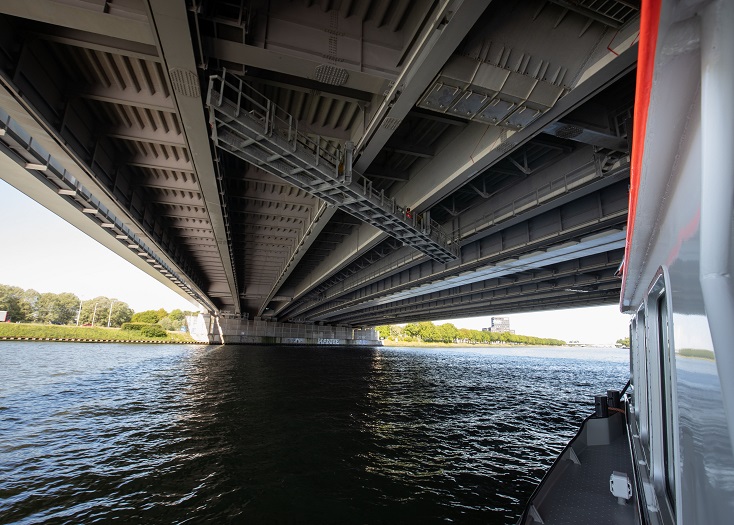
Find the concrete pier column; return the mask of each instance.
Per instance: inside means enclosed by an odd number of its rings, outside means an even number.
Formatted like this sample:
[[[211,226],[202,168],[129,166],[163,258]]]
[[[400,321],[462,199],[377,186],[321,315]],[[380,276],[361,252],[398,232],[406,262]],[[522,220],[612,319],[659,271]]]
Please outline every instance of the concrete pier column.
[[[193,339],[199,342],[209,344],[217,344],[221,343],[221,339],[219,327],[217,322],[217,318],[209,314],[200,313],[198,316],[187,316],[186,320],[189,330],[189,332]]]

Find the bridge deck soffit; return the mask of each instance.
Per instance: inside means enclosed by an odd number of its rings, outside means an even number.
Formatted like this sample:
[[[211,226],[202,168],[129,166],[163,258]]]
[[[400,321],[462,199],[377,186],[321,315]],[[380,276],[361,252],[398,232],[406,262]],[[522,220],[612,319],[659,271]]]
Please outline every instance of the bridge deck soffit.
[[[424,187],[432,187],[431,181],[427,181],[428,183],[420,176],[416,177],[416,181],[420,180]],[[334,270],[334,266],[331,266],[331,269],[324,272],[318,271],[322,275],[328,275],[333,274]],[[344,263],[344,259],[335,265],[343,267]],[[469,142],[476,142],[477,137],[473,137],[475,140]],[[446,170],[442,169],[441,172],[445,173]],[[457,157],[461,158],[461,155],[457,155]],[[483,133],[483,129],[482,131],[479,133]],[[478,136],[481,137],[481,135]],[[313,280],[310,281],[313,282]],[[298,294],[295,295],[298,296]],[[394,149],[396,148],[391,148]]]
[[[549,165],[543,177],[535,178],[535,182],[530,187],[526,184],[515,186],[511,184],[507,187],[514,190],[502,195],[497,195],[491,203],[475,207],[461,219],[462,237],[476,232],[478,239],[482,235],[480,231],[499,219],[498,211],[505,205],[512,205],[515,200],[529,196],[536,196],[534,191],[548,184],[546,196],[556,202],[549,207],[560,205],[568,201],[558,197],[558,188],[553,183],[555,177],[564,178],[562,186],[568,191],[569,198],[577,197],[606,185],[612,184],[627,176],[624,167],[607,173],[600,173],[594,163],[594,154],[589,150],[581,150],[570,157],[566,153],[573,151],[573,147],[565,146],[561,147],[551,142],[549,147],[558,148],[565,154],[556,160],[563,160],[560,166]],[[473,128],[469,126],[455,141],[456,147],[442,150],[446,157],[445,161],[448,167],[439,166],[437,158],[411,181],[414,188],[420,187],[433,189],[445,180],[445,174],[456,162],[456,158],[471,158],[471,151],[461,152],[462,147],[466,149],[468,145],[477,145],[483,133],[486,141],[486,133],[479,127]],[[588,99],[591,93],[599,92],[603,86],[611,84],[630,65],[631,53],[625,63],[614,64],[615,68],[598,78],[593,78],[584,87],[584,93],[578,91],[568,95],[566,99],[576,99],[576,107]],[[321,281],[336,272],[336,264],[343,268],[346,262],[342,259],[316,274],[322,276],[316,281]],[[476,168],[462,170],[458,179],[470,180],[482,172]],[[498,152],[489,148],[474,157],[480,163],[487,155],[494,155],[494,162],[497,162]],[[545,118],[550,120],[560,114],[560,109],[554,116],[552,111],[542,117],[536,124],[535,137],[543,125],[541,120]],[[533,202],[523,202],[521,209],[513,209],[511,215],[516,215],[521,212],[527,213],[527,209],[532,208]],[[549,208],[540,206],[543,194],[540,199],[534,199],[539,213]],[[295,294],[296,298],[304,296],[310,290],[304,289]],[[426,182],[425,176],[433,173],[434,180],[430,179]],[[597,186],[589,185],[589,181],[598,180]],[[456,189],[444,190],[444,195],[448,195]],[[531,134],[529,129],[518,133]],[[570,108],[564,108],[563,112],[569,112]],[[476,189],[469,189],[476,194]],[[444,224],[447,229],[452,226]],[[351,242],[345,238],[345,243]],[[327,260],[323,260],[326,267]],[[489,234],[496,230],[484,233]]]
[[[54,182],[59,202],[80,214],[74,221],[100,230],[122,247],[127,257],[187,297],[194,295],[209,309],[266,318],[356,324],[488,312],[609,302],[617,288],[609,272],[615,263],[627,211],[622,192],[627,173],[628,137],[638,11],[625,3],[614,21],[600,13],[544,1],[480,0],[307,2],[283,0],[219,1],[144,0],[69,2],[64,0],[0,1],[1,110],[17,121],[69,174],[54,175],[32,151],[13,161],[28,166],[34,180]],[[241,92],[251,96],[256,90],[297,120],[303,144],[315,144],[316,162],[295,160],[284,137],[242,134],[239,116],[222,112],[210,123],[205,112],[208,79],[223,70],[249,85]],[[437,240],[408,220],[407,208],[451,241],[438,248],[428,246]],[[349,140],[356,143],[352,174],[338,171]],[[218,124],[213,137],[223,140],[222,151],[213,147],[210,124]],[[278,165],[280,179],[263,170]],[[368,199],[379,195],[379,207]],[[440,251],[450,245],[451,257]]]
[[[233,254],[230,248],[231,241],[227,233],[229,228],[225,211],[220,200],[220,191],[208,139],[206,119],[200,101],[200,91],[196,68],[196,62],[189,35],[188,15],[184,4],[175,0],[158,0],[147,4],[148,15],[154,27],[155,42],[165,63],[166,73],[185,132],[192,163],[195,167],[210,218],[212,228],[220,249],[220,262],[230,293],[226,306],[233,309],[235,313],[240,313],[239,296]]]
[[[595,294],[607,295],[619,292],[619,279],[614,274],[622,259],[622,249],[617,251],[599,254],[605,259],[601,262],[586,262],[594,256],[571,261],[571,265],[554,267],[550,276],[533,274],[529,271],[509,278],[492,279],[457,289],[416,296],[382,307],[372,307],[342,316],[335,316],[328,322],[353,322],[357,319],[369,317],[376,319],[390,317],[403,319],[406,315],[411,316],[442,312],[442,316],[433,318],[460,317],[476,308],[485,309],[488,305],[506,307],[537,302],[541,295],[546,300],[561,302],[580,297],[589,298]]]
[[[381,305],[386,296],[389,302],[400,299],[395,293],[401,290],[410,297],[430,293],[434,287],[439,290],[452,289],[464,283],[482,281],[486,272],[515,270],[512,261],[517,258],[522,259],[519,268],[537,259],[551,265],[565,254],[569,260],[579,257],[580,243],[591,243],[596,250],[601,245],[593,233],[599,229],[623,226],[626,215],[626,184],[622,181],[608,190],[585,196],[539,216],[530,213],[525,222],[474,241],[462,248],[461,264],[447,269],[429,261],[408,260],[405,252],[398,252],[369,268],[364,274],[356,275],[318,297],[321,304],[307,303],[287,314],[310,318],[315,312],[342,308],[351,303],[360,310],[365,301],[372,300]],[[556,249],[546,248],[550,242],[562,247]],[[614,249],[611,245],[604,245],[602,252]],[[612,235],[624,235],[613,230]],[[571,240],[567,247],[561,244]]]

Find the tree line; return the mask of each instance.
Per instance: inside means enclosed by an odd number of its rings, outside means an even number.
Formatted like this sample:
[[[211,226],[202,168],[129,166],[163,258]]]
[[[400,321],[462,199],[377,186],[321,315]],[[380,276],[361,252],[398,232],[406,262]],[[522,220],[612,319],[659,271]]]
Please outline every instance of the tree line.
[[[441,325],[435,325],[430,322],[411,323],[403,327],[395,325],[388,325],[375,327],[381,338],[410,342],[414,341],[452,343],[510,343],[530,345],[547,345],[558,346],[566,344],[562,340],[513,334],[508,332],[491,332],[462,328],[458,328],[451,323],[445,323]]]
[[[131,321],[133,323],[157,324],[169,331],[178,331],[182,328],[186,328],[185,316],[190,315],[197,315],[197,313],[188,311],[185,312],[179,309],[175,309],[168,313],[164,308],[156,310],[148,310],[133,314]]]
[[[196,312],[185,312],[176,309],[169,313],[164,309],[144,311],[137,313],[126,303],[117,299],[101,296],[83,301],[76,295],[70,292],[58,293],[41,293],[31,289],[25,290],[19,287],[0,284],[0,311],[7,311],[12,322],[88,326],[119,327],[124,323],[132,322],[158,324],[165,329],[178,331],[185,323],[185,315],[196,315]]]

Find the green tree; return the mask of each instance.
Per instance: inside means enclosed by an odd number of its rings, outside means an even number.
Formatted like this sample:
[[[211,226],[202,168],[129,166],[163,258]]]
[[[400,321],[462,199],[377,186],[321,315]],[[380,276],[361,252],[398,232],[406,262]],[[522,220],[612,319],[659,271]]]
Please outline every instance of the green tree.
[[[130,322],[134,313],[128,304],[122,301],[114,300],[115,301],[112,305],[110,324],[111,327],[120,327],[123,323]]]
[[[101,320],[106,306],[109,307],[109,299],[101,296],[96,298],[83,301],[79,315],[79,325],[87,325],[102,326],[103,324]],[[104,315],[105,319],[104,326],[106,326],[106,315]]]
[[[400,340],[404,336],[404,332],[402,327],[395,325],[390,325],[389,330],[390,328],[389,334],[390,332],[390,338],[396,341]]]
[[[26,321],[31,322],[38,322],[37,302],[41,294],[35,290],[31,289],[23,291],[20,297],[21,302],[26,312]]]
[[[111,298],[101,296],[83,302],[80,318],[80,324],[91,324],[94,319],[94,326],[99,326],[106,327],[109,321],[111,327],[120,327],[122,323],[129,322],[133,316],[133,311],[126,302]]]
[[[476,342],[476,337],[475,330],[468,329],[464,328],[459,328],[461,329],[457,329],[457,335],[456,340],[463,342],[473,343]]]
[[[157,310],[148,310],[140,312],[134,313],[132,316],[131,322],[136,322],[153,324],[157,323],[169,314],[163,309]]]
[[[0,310],[8,310],[12,321],[23,322],[34,322],[60,324],[75,324],[79,314],[79,324],[91,324],[94,318],[94,326],[107,326],[108,320],[111,326],[119,327],[123,322],[129,322],[133,314],[133,310],[124,302],[102,296],[92,299],[83,301],[80,315],[79,310],[80,300],[75,294],[67,292],[58,294],[50,293],[40,293],[32,289],[24,290],[18,287],[0,284]],[[179,317],[185,315],[180,310],[175,314]],[[157,310],[157,315],[165,310]]]
[[[618,345],[626,348],[630,348],[631,341],[629,336],[625,338],[617,339],[616,344]]]
[[[433,323],[429,322],[419,322],[417,330],[417,337],[421,340],[427,342],[434,342],[440,340],[439,338],[438,331]]]
[[[445,323],[436,328],[437,341],[447,343],[451,343],[456,341],[460,337],[460,330],[456,326],[451,323]]]
[[[174,309],[171,313],[159,320],[157,324],[158,324],[168,331],[179,331],[183,328],[186,329],[185,315],[184,312],[179,309]]]
[[[506,342],[529,345],[565,345],[564,341],[548,338],[543,338],[514,334],[507,332],[499,333],[462,328],[460,329],[448,322],[436,327],[432,322],[408,323],[404,328],[397,326],[389,325],[376,327],[381,337],[389,337],[393,340],[411,340],[415,339],[426,342],[442,342],[449,343],[453,342],[478,343]]]
[[[390,333],[391,326],[389,325],[381,325],[383,326],[378,326],[374,328],[377,330],[378,334],[381,339],[385,339],[389,338],[391,334]]]
[[[8,285],[0,285],[0,310],[7,311],[12,321],[17,322],[27,322],[32,320],[32,310],[28,302],[23,299],[24,290],[22,288]]]
[[[35,320],[38,322],[56,324],[68,324],[76,320],[79,303],[79,298],[75,295],[69,292],[65,292],[60,294],[48,293],[39,294],[35,303],[34,314]]]
[[[403,329],[405,334],[410,337],[418,337],[421,331],[420,325],[412,323],[411,324],[407,324]]]
[[[180,327],[180,324],[171,319],[169,316],[167,316],[160,320],[156,323],[165,330],[168,331],[178,331]]]

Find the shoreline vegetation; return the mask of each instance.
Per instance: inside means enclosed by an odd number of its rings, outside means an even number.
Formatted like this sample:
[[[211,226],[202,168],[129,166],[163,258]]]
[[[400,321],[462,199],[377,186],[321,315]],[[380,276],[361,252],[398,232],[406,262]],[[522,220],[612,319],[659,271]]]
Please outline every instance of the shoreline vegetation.
[[[389,339],[384,339],[382,342],[384,347],[425,348],[471,348],[475,347],[480,348],[501,348],[524,347],[530,347],[545,346],[543,345],[533,345],[514,343],[456,343],[434,342],[412,341],[397,341]]]
[[[177,308],[169,313],[164,308],[136,312],[124,302],[118,299],[101,296],[91,299],[83,300],[71,292],[59,293],[41,293],[31,289],[24,289],[14,286],[0,284],[0,322],[28,324],[44,326],[89,327],[103,327],[126,328],[126,324],[132,323],[139,324],[157,325],[165,331],[175,332],[186,327],[185,316],[195,315],[199,312],[184,312]],[[146,334],[144,329],[142,334],[155,337],[153,332]]]
[[[125,330],[118,328],[45,325],[26,323],[0,323],[0,341],[11,340],[58,341],[83,342],[117,342],[174,343],[196,343],[187,332],[179,332],[165,331],[165,335],[159,336],[146,336],[138,330]]]
[[[585,349],[595,345],[582,345],[574,344],[552,345],[517,343],[453,343],[431,342],[414,341],[410,342],[404,341],[397,341],[385,338],[382,342],[384,347],[407,348],[455,348],[459,349],[476,348],[534,348],[548,346],[552,346],[558,348],[570,348]],[[608,345],[612,349],[615,345]]]
[[[493,332],[486,330],[476,330],[457,327],[450,323],[435,325],[431,322],[410,323],[403,327],[395,325],[385,325],[375,327],[384,346],[408,346],[455,345],[459,346],[478,345],[495,347],[500,346],[565,346],[567,342],[557,339],[520,335],[513,332]],[[386,344],[387,340],[396,344]]]
[[[72,293],[41,293],[34,290],[0,284],[0,341],[9,340],[99,342],[192,343],[196,342],[188,333],[186,316],[196,314],[175,309],[169,313],[164,308],[136,312],[120,299],[101,296],[92,299],[84,300]]]

